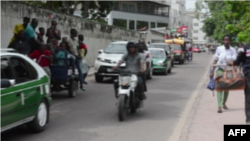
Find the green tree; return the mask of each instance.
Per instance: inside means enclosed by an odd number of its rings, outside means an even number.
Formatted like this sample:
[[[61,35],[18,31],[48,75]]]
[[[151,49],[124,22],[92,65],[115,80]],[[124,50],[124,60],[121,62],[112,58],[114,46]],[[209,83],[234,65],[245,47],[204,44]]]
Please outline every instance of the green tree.
[[[205,14],[208,15],[204,21],[204,25],[202,29],[207,35],[208,36],[212,37],[218,41],[222,40],[223,35],[227,34],[232,36],[233,37],[238,37],[238,41],[241,42],[250,42],[250,2],[246,1],[205,1],[201,2],[197,2],[196,6],[196,10],[198,14],[202,11],[202,8],[207,7],[209,13]]]
[[[113,1],[99,1],[96,0],[92,1],[21,1],[21,3],[22,3],[38,7],[52,10],[56,12],[61,12],[59,13],[73,15],[75,8],[76,10],[77,5],[81,3],[82,5],[82,14],[83,18],[89,18],[89,16],[91,20],[102,21],[104,17],[106,17],[112,9],[114,4],[117,2]]]

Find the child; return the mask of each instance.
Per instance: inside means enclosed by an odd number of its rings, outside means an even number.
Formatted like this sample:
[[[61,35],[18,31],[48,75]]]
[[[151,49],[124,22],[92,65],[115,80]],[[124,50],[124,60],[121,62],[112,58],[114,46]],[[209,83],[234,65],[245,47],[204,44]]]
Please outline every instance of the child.
[[[30,58],[35,59],[36,59],[38,64],[42,67],[49,76],[51,76],[50,68],[52,57],[52,55],[50,51],[46,49],[46,45],[44,43],[40,43],[40,49],[36,50],[35,50],[30,54],[29,55]]]
[[[86,82],[85,79],[89,70],[89,68],[85,59],[83,58],[85,58],[87,54],[88,48],[86,45],[86,44],[83,43],[84,37],[81,33],[78,37],[79,43],[78,52],[79,50],[79,55],[80,55],[82,59],[80,63],[80,68],[82,69],[83,77],[83,83],[86,84],[88,83]]]

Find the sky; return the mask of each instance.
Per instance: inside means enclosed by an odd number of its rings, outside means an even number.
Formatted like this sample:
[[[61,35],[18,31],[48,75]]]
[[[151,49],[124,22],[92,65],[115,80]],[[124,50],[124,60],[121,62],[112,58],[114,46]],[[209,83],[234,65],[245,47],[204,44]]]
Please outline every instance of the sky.
[[[186,3],[186,9],[195,9],[195,4],[196,0],[187,0]]]

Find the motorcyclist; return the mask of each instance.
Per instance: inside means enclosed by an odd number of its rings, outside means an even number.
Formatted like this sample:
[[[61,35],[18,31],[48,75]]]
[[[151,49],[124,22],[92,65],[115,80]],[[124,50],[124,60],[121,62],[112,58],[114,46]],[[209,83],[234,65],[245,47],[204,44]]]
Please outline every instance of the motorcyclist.
[[[138,77],[138,82],[136,90],[138,93],[138,98],[141,100],[145,100],[146,98],[146,96],[144,92],[145,88],[143,82],[143,74],[145,73],[144,62],[143,58],[142,57],[137,51],[137,46],[136,44],[132,42],[128,42],[126,46],[127,50],[128,53],[123,56],[120,61],[116,67],[112,68],[112,70],[115,70],[119,68],[121,64],[125,62],[126,63],[126,67],[125,69],[132,72],[136,72]]]

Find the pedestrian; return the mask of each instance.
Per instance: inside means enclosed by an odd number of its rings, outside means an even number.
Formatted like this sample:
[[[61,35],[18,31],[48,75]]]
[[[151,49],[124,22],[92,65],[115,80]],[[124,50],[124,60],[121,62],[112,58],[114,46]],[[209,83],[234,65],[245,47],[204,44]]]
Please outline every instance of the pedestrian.
[[[40,27],[39,30],[39,32],[37,32],[37,40],[40,42],[44,42],[45,29],[42,27]]]
[[[61,33],[59,29],[57,29],[57,22],[53,20],[51,23],[51,27],[47,29],[46,34],[47,40],[47,44],[51,44],[51,42],[54,47],[58,47],[59,42],[61,39]]]
[[[29,17],[25,17],[23,18],[23,22],[24,23],[15,25],[13,32],[14,34],[12,38],[11,39],[10,43],[8,44],[11,44],[15,39],[18,34],[21,30],[24,31],[29,23],[30,23],[30,18]]]
[[[80,64],[82,65],[80,65],[82,70],[83,76],[83,83],[86,84],[88,83],[85,81],[85,80],[87,76],[89,69],[87,62],[85,59],[86,56],[88,52],[88,48],[86,44],[82,41],[84,41],[84,37],[81,33],[78,37],[79,43],[79,55],[81,56],[81,60]]]
[[[245,91],[244,89],[245,97],[245,110],[246,122],[249,126],[250,124],[250,43],[248,44],[243,48],[243,52],[240,52],[240,53],[237,58],[234,62],[228,62],[228,64],[231,64],[238,65],[242,64],[243,72],[245,76]]]
[[[25,34],[23,30],[20,30],[19,32],[11,43],[8,47],[8,48],[12,48],[16,50],[17,52],[22,54],[27,55],[31,52],[31,48],[29,43],[25,38]]]
[[[80,66],[81,57],[78,50],[79,43],[77,39],[76,40],[77,34],[78,34],[76,29],[72,28],[70,31],[70,38],[68,39],[69,49],[70,54],[74,55],[75,59],[75,64],[77,68],[79,77],[80,89],[84,91],[85,91],[84,87],[83,86],[83,76]]]
[[[228,66],[230,65],[226,63],[229,61],[233,61],[235,60],[237,56],[236,52],[234,48],[230,46],[231,38],[229,35],[225,35],[223,38],[223,45],[216,48],[215,58],[212,71],[216,73],[216,77],[215,79],[222,76],[224,71],[229,71],[233,69],[235,69],[231,66]],[[227,108],[226,104],[228,97],[229,91],[218,91],[217,94],[218,112],[218,113],[222,113],[222,108],[224,109],[228,109],[228,106]],[[210,76],[212,79],[214,75],[214,73],[211,73]]]
[[[37,25],[38,27],[38,22],[36,18],[33,18],[30,25],[27,26],[25,30],[25,36],[26,40],[28,40],[30,44],[31,50],[32,53],[34,50],[38,50],[40,45],[36,39],[37,35],[36,34],[36,30],[35,32]]]
[[[34,51],[30,54],[29,55],[30,58],[35,59],[36,59],[37,63],[42,67],[49,76],[51,76],[50,66],[52,61],[52,55],[50,51],[46,49],[46,44],[44,43],[40,43],[40,47],[39,49]]]
[[[67,41],[62,41],[60,44],[58,49],[56,49],[55,54],[55,60],[58,60],[54,63],[57,65],[67,65],[69,62],[69,65],[72,69],[72,75],[75,75],[75,57],[71,54],[69,52],[69,46]]]
[[[141,58],[144,62],[143,61],[144,67],[146,70],[147,68],[147,63],[145,54],[144,50],[145,52],[145,45],[143,41],[144,40],[139,40],[139,42],[140,43],[136,44],[137,51],[138,53],[141,57]],[[146,79],[146,74],[145,71],[142,75],[142,77],[144,88],[144,92],[148,91],[147,90]]]

